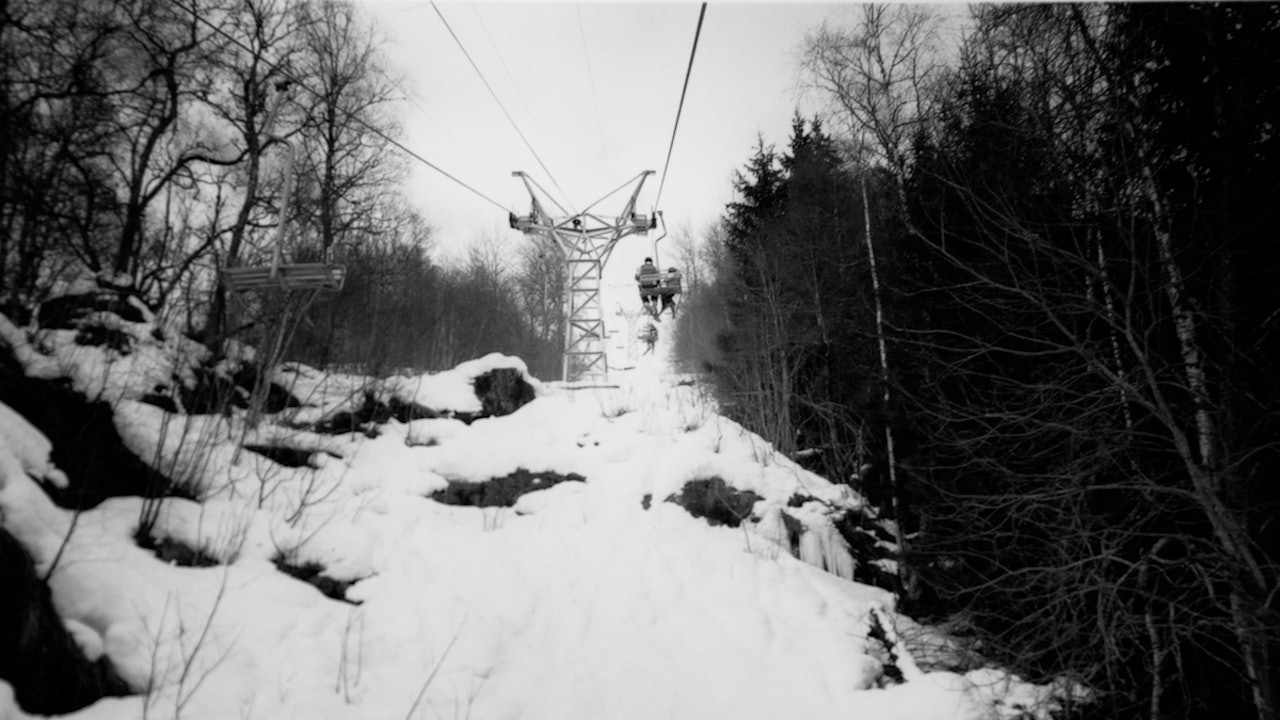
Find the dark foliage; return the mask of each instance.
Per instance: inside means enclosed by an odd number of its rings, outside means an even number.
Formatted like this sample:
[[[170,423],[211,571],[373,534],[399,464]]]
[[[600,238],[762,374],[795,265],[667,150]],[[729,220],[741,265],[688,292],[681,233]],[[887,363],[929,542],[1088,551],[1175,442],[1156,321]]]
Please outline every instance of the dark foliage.
[[[1274,5],[1111,5],[985,7],[933,134],[919,137],[911,187],[913,223],[924,231],[909,241],[915,261],[892,278],[923,305],[899,335],[911,352],[899,386],[917,437],[903,460],[906,527],[917,535],[908,559],[920,582],[914,611],[963,612],[977,625],[987,651],[1033,676],[1072,671],[1108,693],[1094,709],[1109,717],[1197,717],[1209,710],[1243,718],[1273,712],[1277,574],[1274,483],[1259,478],[1280,472],[1279,376],[1270,358],[1280,351],[1274,319],[1280,256],[1269,234],[1277,213],[1262,197],[1280,187],[1279,139],[1266,127],[1280,97],[1273,82],[1280,18]]]
[[[833,478],[849,478],[874,454],[885,415],[876,399],[880,373],[875,368],[872,306],[862,230],[868,210],[879,228],[890,227],[879,204],[864,209],[857,177],[850,174],[835,141],[816,119],[807,123],[796,116],[787,152],[779,154],[761,142],[743,171],[734,177],[738,200],[728,206],[723,227],[729,267],[719,268],[711,294],[725,298],[724,320],[716,336],[717,356],[706,361],[726,413],[772,442],[776,448],[789,454],[802,450],[809,468]],[[879,197],[883,183],[880,177],[870,179],[871,195]]]
[[[990,658],[1037,679],[1065,673],[1103,692],[1091,711],[1107,717],[1197,717],[1209,712],[1271,720],[1278,710],[1275,660],[1280,654],[1280,524],[1273,521],[1280,504],[1280,368],[1280,244],[1274,243],[1280,175],[1279,9],[1273,4],[1147,4],[977,5],[954,70],[936,67],[908,148],[873,147],[871,155],[836,152],[859,142],[890,142],[870,135],[839,145],[815,123],[796,122],[785,153],[761,142],[735,181],[737,196],[722,219],[727,265],[717,269],[713,301],[689,306],[721,316],[715,357],[703,359],[727,413],[815,472],[850,482],[905,532],[902,587],[882,573],[859,579],[901,590],[904,610],[938,618],[963,617]],[[849,516],[839,523],[863,570],[886,552],[888,536],[880,526]],[[880,368],[866,246],[874,243],[889,368]],[[853,40],[824,59],[896,41],[899,27],[873,38],[866,26],[822,37]],[[886,111],[897,98],[859,96],[836,113]],[[885,428],[893,429],[897,483],[890,484]],[[896,92],[866,84],[843,88],[854,93]],[[891,162],[867,168],[876,151]]]

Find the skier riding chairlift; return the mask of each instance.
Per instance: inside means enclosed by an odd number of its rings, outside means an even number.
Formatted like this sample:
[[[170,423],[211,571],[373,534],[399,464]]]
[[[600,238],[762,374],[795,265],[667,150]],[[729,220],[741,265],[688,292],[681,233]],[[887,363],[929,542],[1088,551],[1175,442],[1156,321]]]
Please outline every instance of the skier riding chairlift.
[[[652,259],[647,256],[635,274],[635,279],[638,283],[640,299],[645,310],[653,317],[657,318],[657,308],[662,288],[662,276]]]
[[[675,296],[681,293],[681,283],[682,275],[675,267],[671,267],[663,277],[660,297],[661,299],[661,307],[658,311],[658,317],[669,307],[671,310],[671,316],[674,321],[677,309],[675,301]]]
[[[658,329],[650,322],[639,334],[640,339],[646,344],[646,348],[642,354],[651,354],[653,350],[658,337]]]

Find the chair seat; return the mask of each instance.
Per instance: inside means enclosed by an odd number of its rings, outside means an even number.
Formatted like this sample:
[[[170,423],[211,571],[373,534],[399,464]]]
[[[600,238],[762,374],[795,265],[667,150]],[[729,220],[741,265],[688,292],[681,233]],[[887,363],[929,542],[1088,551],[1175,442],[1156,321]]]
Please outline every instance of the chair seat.
[[[223,282],[231,291],[243,291],[276,288],[287,290],[300,290],[309,289],[337,291],[343,287],[346,271],[345,266],[338,264],[314,263],[300,263],[277,266],[274,275],[272,266],[225,268],[223,274]]]
[[[659,286],[660,287],[640,288],[640,297],[647,298],[669,296],[675,295],[680,292],[679,288]]]

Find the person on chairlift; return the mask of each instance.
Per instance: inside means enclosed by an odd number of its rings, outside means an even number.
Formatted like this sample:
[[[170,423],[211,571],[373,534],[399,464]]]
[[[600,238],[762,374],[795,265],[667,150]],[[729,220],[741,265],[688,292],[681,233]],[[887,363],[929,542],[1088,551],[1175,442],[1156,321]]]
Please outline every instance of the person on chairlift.
[[[651,291],[660,286],[661,282],[661,276],[658,269],[654,264],[652,258],[646,257],[644,261],[635,274],[635,279],[638,283],[640,298],[645,310],[656,317],[657,293]]]
[[[676,305],[675,301],[676,295],[681,292],[681,283],[682,275],[675,267],[671,267],[664,276],[662,282],[664,290],[661,296],[661,308],[658,313],[659,316],[670,307],[672,320],[676,318]]]
[[[654,351],[654,346],[658,338],[658,330],[651,322],[641,333],[641,338],[647,346],[642,354],[650,354]]]

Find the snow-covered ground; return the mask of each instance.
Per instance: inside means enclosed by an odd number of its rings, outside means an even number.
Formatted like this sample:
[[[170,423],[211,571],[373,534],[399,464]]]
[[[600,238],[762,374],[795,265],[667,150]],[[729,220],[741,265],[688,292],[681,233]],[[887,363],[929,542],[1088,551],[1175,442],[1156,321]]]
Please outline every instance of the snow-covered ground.
[[[799,468],[742,427],[720,416],[703,392],[670,373],[666,332],[651,355],[616,337],[611,386],[578,389],[532,380],[538,397],[512,414],[465,423],[449,417],[382,424],[379,434],[322,435],[293,428],[350,406],[371,380],[289,366],[276,375],[311,406],[273,416],[252,430],[241,417],[177,415],[139,401],[139,394],[201,360],[203,349],[186,342],[156,342],[150,323],[110,322],[135,341],[128,357],[102,346],[76,346],[70,330],[29,335],[0,316],[0,336],[31,375],[70,377],[77,388],[113,403],[118,431],[134,452],[182,484],[198,500],[115,498],[77,516],[53,505],[37,483],[67,481],[49,461],[49,442],[17,414],[0,404],[0,523],[24,545],[50,583],[57,610],[90,658],[105,653],[138,695],[104,700],[66,717],[90,720],[153,718],[410,718],[554,720],[852,718],[863,720],[1014,717],[1044,698],[1046,691],[989,668],[962,674],[920,671],[895,629],[920,627],[895,613],[890,593],[848,580],[854,559],[825,514],[861,503],[854,493]],[[436,375],[386,380],[379,391],[439,409],[476,412],[472,378],[494,367],[524,368],[518,359],[494,355]],[[583,476],[523,496],[512,508],[452,506],[427,498],[453,481],[484,482],[520,470]],[[709,478],[759,494],[754,523],[714,527],[665,499],[691,480]],[[134,534],[142,516],[155,516],[154,537],[176,539],[222,562],[212,567],[171,566],[135,544]],[[294,565],[313,563],[333,580],[353,582],[339,601],[276,569],[281,556]],[[780,511],[797,494],[809,500],[791,510],[808,528],[797,560],[782,533]],[[312,452],[309,464],[292,469],[240,448],[248,442]],[[7,686],[0,680],[0,718],[24,719]],[[893,683],[885,664],[892,663],[906,682]]]

